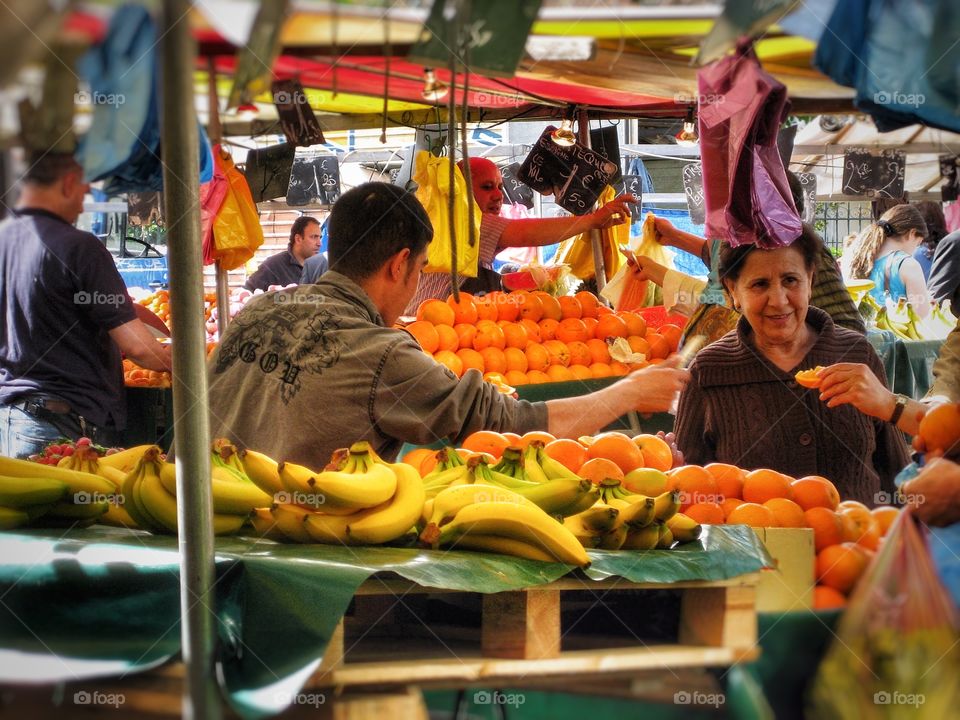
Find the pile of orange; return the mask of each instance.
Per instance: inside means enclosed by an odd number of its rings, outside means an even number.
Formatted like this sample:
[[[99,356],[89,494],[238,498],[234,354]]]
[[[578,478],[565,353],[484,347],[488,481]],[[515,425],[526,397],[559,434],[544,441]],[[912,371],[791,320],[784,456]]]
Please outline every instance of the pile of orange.
[[[165,289],[159,289],[153,293],[139,300],[139,304],[149,309],[165,323],[169,326],[170,322],[169,291]],[[212,292],[204,294],[204,306],[205,322],[211,318],[212,310],[216,305],[216,294]]]
[[[123,359],[124,384],[128,387],[170,388],[172,384],[171,373],[145,369],[137,365],[132,361],[128,359]]]
[[[616,312],[601,304],[593,293],[582,291],[570,296],[555,297],[543,291],[515,291],[510,293],[494,292],[479,296],[461,293],[458,303],[452,295],[445,300],[427,299],[418,308],[417,319],[404,328],[417,339],[423,350],[460,377],[469,369],[475,369],[485,376],[492,374],[509,386],[599,378],[622,375],[651,363],[659,362],[677,349],[681,333],[680,327],[668,323],[656,329],[649,328],[641,315],[631,312]],[[634,353],[643,353],[644,362],[626,364],[611,358],[609,341],[622,337]]]

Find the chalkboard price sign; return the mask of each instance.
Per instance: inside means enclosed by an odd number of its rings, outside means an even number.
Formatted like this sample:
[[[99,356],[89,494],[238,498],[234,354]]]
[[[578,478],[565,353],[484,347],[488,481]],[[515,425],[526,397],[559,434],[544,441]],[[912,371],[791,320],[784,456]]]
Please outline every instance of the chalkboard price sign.
[[[815,174],[811,173],[800,172],[795,174],[799,180],[803,190],[804,208],[801,218],[803,222],[809,223],[813,223],[815,218],[816,204],[817,178]]]
[[[637,199],[637,203],[628,203],[627,206],[632,216],[632,221],[636,222],[640,217],[642,203],[643,185],[643,178],[638,175],[622,175],[619,181],[614,184],[615,192],[618,196],[625,193],[632,193]]]
[[[705,224],[705,199],[703,187],[702,164],[698,163],[689,163],[684,166],[682,172],[682,182],[692,223],[700,225]]]
[[[511,204],[520,204],[532,209],[534,206],[534,193],[532,189],[519,180],[518,175],[520,168],[520,164],[515,162],[500,169],[503,181],[503,189],[506,200]]]
[[[336,156],[311,153],[297,153],[292,168],[287,194],[287,203],[291,206],[300,206],[314,204],[330,206],[339,198],[340,190],[339,164]]]
[[[286,139],[293,146],[307,147],[312,145],[323,144],[325,140],[322,130],[310,105],[300,82],[296,80],[280,80],[272,82],[272,92],[280,123]]]
[[[957,200],[960,195],[960,156],[954,155],[943,155],[939,157],[940,172],[941,178],[945,181],[941,186],[941,194],[943,203]]]
[[[842,193],[849,195],[857,195],[880,199],[899,199],[904,195],[905,157],[903,152],[896,150],[883,150],[878,153],[873,153],[867,148],[851,148],[845,152],[842,182]]]
[[[578,143],[571,146],[560,146],[553,142],[551,134],[556,128],[548,125],[521,166],[517,175],[519,180],[544,195],[553,194],[557,204],[575,215],[582,215],[591,212],[598,197],[605,187],[610,184],[618,168],[603,156]]]

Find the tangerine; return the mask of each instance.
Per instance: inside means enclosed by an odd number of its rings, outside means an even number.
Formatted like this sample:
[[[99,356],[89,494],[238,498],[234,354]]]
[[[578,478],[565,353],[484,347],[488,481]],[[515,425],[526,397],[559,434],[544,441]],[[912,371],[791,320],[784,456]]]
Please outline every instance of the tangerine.
[[[531,369],[526,374],[528,384],[542,384],[551,382],[551,379],[544,371]]]
[[[793,501],[785,498],[773,498],[762,504],[771,510],[776,518],[780,527],[801,528],[806,528],[806,521],[803,509]]]
[[[563,317],[561,306],[557,298],[544,291],[535,291],[531,293],[539,299],[543,310],[541,319],[551,319],[559,322]]]
[[[520,323],[527,333],[528,342],[541,342],[540,328],[538,323],[527,318],[521,319]]]
[[[594,362],[588,345],[584,342],[574,340],[567,343],[570,356],[570,365],[581,365],[585,366]]]
[[[667,323],[660,326],[659,330],[659,334],[663,336],[668,342],[671,352],[675,352],[678,350],[683,331],[679,326],[669,323]]]
[[[761,504],[773,498],[783,498],[792,499],[793,495],[791,487],[792,478],[772,469],[759,469],[747,473],[743,483],[742,496],[745,501]]]
[[[510,441],[505,437],[501,433],[489,430],[479,430],[468,436],[462,443],[462,448],[475,452],[481,452],[488,453],[498,460],[501,457],[504,449],[509,445]]]
[[[623,472],[618,465],[608,458],[600,457],[593,457],[584,462],[584,463],[577,472],[580,477],[591,480],[594,484],[598,484],[606,480],[612,479],[622,481],[624,476]]]
[[[720,502],[724,499],[720,497],[717,483],[713,475],[700,466],[696,465],[685,465],[670,470],[667,474],[670,479],[668,489],[678,491],[681,496],[681,512],[685,512],[685,508],[697,503],[708,502]]]
[[[702,524],[718,525],[725,523],[725,513],[721,505],[715,502],[700,502],[690,506],[683,512],[690,518]]]
[[[559,364],[551,364],[545,372],[550,377],[552,382],[568,382],[576,379],[575,375],[566,366]]]
[[[455,323],[455,312],[452,307],[442,300],[436,299],[427,299],[420,304],[417,311],[417,320],[425,320],[437,325],[446,325],[452,327]]]
[[[574,473],[578,473],[583,464],[589,459],[588,451],[583,445],[574,440],[566,438],[560,438],[547,443],[544,448],[544,453],[553,459],[559,462]]]
[[[899,516],[901,511],[897,508],[890,506],[877,506],[871,511],[877,524],[877,527],[881,537],[885,536],[893,523]]]
[[[563,319],[578,319],[582,317],[583,311],[579,300],[574,296],[562,296],[557,299],[560,305]]]
[[[528,361],[524,350],[517,347],[509,346],[503,350],[507,372],[512,371],[517,371],[522,373],[526,373],[528,366]]]
[[[462,323],[457,323],[453,328],[458,337],[458,348],[473,348],[474,342],[477,332],[476,326],[472,324]]]
[[[569,369],[577,380],[582,380],[593,379],[594,377],[589,367],[583,364],[570,364]]]
[[[605,341],[597,338],[591,338],[585,342],[590,351],[593,363],[608,363],[611,359],[609,352],[609,347]]]
[[[863,550],[853,543],[846,542],[841,544],[833,545],[824,548],[817,553],[816,562],[816,575],[819,583],[845,594],[850,592],[867,567],[868,559]]]
[[[643,354],[646,358],[650,358],[650,346],[644,337],[637,335],[631,335],[627,337],[627,341],[630,347],[632,352]]]
[[[832,545],[836,545],[844,541],[843,523],[839,514],[830,509],[822,507],[813,507],[804,512],[807,527],[812,528],[814,532],[815,550],[818,552],[824,548]]]
[[[557,320],[550,318],[546,318],[541,320],[538,324],[540,328],[540,341],[543,342],[556,339],[557,331],[560,324]]]
[[[421,470],[421,466],[424,460],[431,456],[435,455],[435,451],[428,448],[414,448],[404,455],[401,461],[415,468],[422,478],[426,473]]]
[[[620,469],[625,474],[636,468],[644,466],[644,457],[639,447],[627,435],[617,432],[608,432],[595,436],[593,443],[588,448],[588,454],[590,458],[605,458],[614,462]]]
[[[791,483],[794,499],[805,511],[815,507],[824,507],[835,511],[840,503],[840,496],[834,484],[829,480],[820,476],[806,476],[795,480]]]
[[[815,585],[814,590],[813,605],[814,609],[821,610],[838,609],[846,606],[846,598],[843,594],[832,588],[825,585]]]
[[[455,352],[459,347],[460,339],[453,327],[449,325],[435,325],[439,340],[438,345],[438,350],[445,350]]]
[[[525,371],[512,369],[507,371],[504,377],[508,384],[515,387],[528,384],[529,382]]]
[[[645,338],[650,346],[650,353],[649,357],[652,359],[665,359],[670,355],[671,349],[670,345],[666,338],[657,333],[647,333]]]
[[[629,333],[626,322],[621,318],[611,313],[598,318],[598,322],[594,332],[595,338],[604,340],[608,337],[628,337]]]
[[[588,291],[581,291],[572,296],[577,299],[581,309],[581,318],[596,318],[597,314],[597,309],[600,303],[596,295]]]
[[[647,328],[647,323],[644,317],[638,313],[627,311],[622,311],[616,314],[627,324],[628,335],[641,336],[645,335]]]
[[[714,462],[705,466],[705,469],[712,474],[717,481],[719,493],[725,498],[742,498],[743,483],[746,476],[746,471],[734,465]]]
[[[439,363],[445,366],[459,378],[464,373],[463,361],[453,352],[449,350],[440,350],[433,354],[434,359]]]
[[[565,367],[570,364],[570,354],[569,349],[566,344],[558,340],[548,340],[542,343],[544,348],[548,351],[550,365],[561,365]]]
[[[478,320],[490,320],[495,322],[499,320],[499,313],[493,297],[489,294],[479,296],[475,296],[474,300],[478,313]]]
[[[519,318],[521,306],[514,295],[505,293],[495,292],[489,294],[493,299],[493,303],[497,310],[497,321],[515,321]]]
[[[507,369],[507,363],[505,355],[505,351],[494,347],[489,347],[479,352],[483,359],[485,372],[500,373],[505,373]]]
[[[522,291],[510,294],[516,297],[519,310],[519,318],[531,320],[535,323],[544,318],[544,309],[540,298]]]
[[[471,368],[478,370],[482,375],[485,370],[484,360],[480,352],[470,348],[463,348],[456,351],[456,355],[462,361],[464,373]]]
[[[456,301],[453,294],[449,295],[446,301],[449,306],[454,310],[455,317],[454,324],[464,323],[471,324],[475,324],[480,316],[472,295],[464,292],[459,293],[460,301]]]
[[[612,369],[609,364],[600,362],[594,362],[589,367],[592,374],[593,378],[602,378],[609,377],[613,375]]]
[[[482,350],[488,347],[493,347],[503,350],[506,344],[503,330],[495,322],[487,320],[481,320],[476,323],[477,332],[472,344],[475,350]]]
[[[407,325],[405,329],[415,338],[423,350],[428,354],[432,354],[439,349],[439,336],[434,325],[426,320],[418,320]]]
[[[643,455],[645,467],[653,468],[665,472],[671,469],[673,465],[673,454],[670,445],[660,437],[650,434],[641,434],[633,437],[633,441],[640,449]]]
[[[525,355],[527,360],[528,368],[527,372],[532,371],[544,371],[550,364],[550,355],[547,349],[543,345],[538,342],[531,342],[526,346]]]
[[[583,321],[578,318],[569,317],[560,322],[556,330],[556,339],[560,340],[568,344],[575,341],[584,342],[591,338]]]
[[[720,503],[726,518],[728,519],[731,512],[737,507],[745,503],[743,500],[738,498],[727,498]]]
[[[522,324],[508,321],[500,325],[504,335],[506,348],[517,348],[523,350],[529,341],[527,330]]]
[[[948,455],[960,439],[960,403],[946,403],[934,407],[927,411],[920,423],[917,435],[922,439],[926,452],[937,452]]]
[[[727,524],[742,524],[757,528],[760,527],[777,527],[777,521],[773,512],[768,508],[760,504],[745,502],[738,505],[727,514],[726,520]]]

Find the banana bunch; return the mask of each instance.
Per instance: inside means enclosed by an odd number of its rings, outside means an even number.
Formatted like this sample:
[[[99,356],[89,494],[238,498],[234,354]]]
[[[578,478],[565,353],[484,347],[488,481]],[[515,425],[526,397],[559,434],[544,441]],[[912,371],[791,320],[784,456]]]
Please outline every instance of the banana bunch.
[[[702,530],[700,524],[680,512],[680,494],[675,491],[667,491],[655,497],[651,497],[630,492],[615,480],[606,480],[600,485],[603,503],[619,511],[617,523],[626,527],[628,531],[619,548],[645,550],[671,547],[674,542],[685,543],[698,539]],[[593,532],[587,538],[593,538],[599,533]],[[614,540],[608,539],[608,544]]]
[[[84,526],[92,524],[107,510],[117,491],[115,484],[100,476],[84,470],[75,470],[67,463],[60,467],[0,456],[0,529],[11,529],[31,523],[56,526]],[[89,468],[86,454],[73,462]]]
[[[919,333],[924,339],[943,340],[957,325],[957,318],[953,316],[950,310],[950,300],[946,299],[941,303],[931,302],[931,310],[928,316],[922,320],[918,320],[917,325]]]
[[[425,497],[424,483],[416,469],[404,463],[387,463],[377,456],[366,441],[354,443],[348,450],[336,452],[327,468],[319,473],[291,463],[276,464],[277,477],[283,489],[274,496],[276,500],[268,509],[255,509],[250,521],[260,536],[293,542],[353,545],[374,545],[394,541],[412,529],[422,514]],[[262,487],[273,482],[271,459],[247,450],[242,455],[241,462],[252,469]]]
[[[912,307],[902,298],[896,304],[888,298],[885,304],[877,313],[875,322],[877,329],[889,331],[901,339],[914,341],[923,339],[919,333],[917,325],[918,318]]]
[[[454,485],[461,485],[472,481],[469,475],[469,468],[460,455],[452,447],[444,447],[436,452],[437,463],[433,470],[422,478],[426,500],[434,498],[441,490]]]
[[[522,463],[517,476],[508,476],[489,467],[483,458],[471,458],[467,466],[475,465],[477,481],[498,486],[517,493],[551,515],[562,517],[576,514],[593,506],[599,498],[599,492],[589,480],[581,478],[561,464],[542,453],[543,444],[532,443],[522,452]],[[542,465],[540,457],[550,462]]]

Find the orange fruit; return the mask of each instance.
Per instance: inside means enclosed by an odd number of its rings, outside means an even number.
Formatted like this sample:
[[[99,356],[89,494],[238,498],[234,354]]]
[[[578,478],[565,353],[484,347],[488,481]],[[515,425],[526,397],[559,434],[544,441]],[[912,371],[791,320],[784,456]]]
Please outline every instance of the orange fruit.
[[[560,304],[557,298],[544,291],[533,291],[532,295],[536,296],[540,301],[543,311],[541,319],[552,319],[558,322],[563,318],[562,309]]]
[[[534,295],[527,293],[511,293],[511,296],[515,296],[519,309],[519,317],[522,319],[529,319],[536,323],[544,317],[544,309],[540,298]]]
[[[509,442],[509,446],[514,447],[520,447],[521,435],[511,432],[503,432],[502,434],[507,438]]]
[[[575,341],[584,342],[591,338],[583,321],[578,318],[570,318],[566,318],[560,322],[556,330],[556,338],[566,343],[570,343]]]
[[[718,504],[714,502],[701,502],[690,506],[683,512],[690,518],[702,524],[718,525],[725,523],[725,514],[723,508]]]
[[[418,320],[407,325],[405,329],[417,340],[421,347],[426,353],[431,354],[435,352],[439,349],[439,336],[434,325],[426,320]]]
[[[544,453],[555,460],[559,462],[573,472],[577,474],[581,467],[589,458],[587,449],[580,443],[572,439],[562,438],[547,443],[544,448]]]
[[[893,523],[899,516],[901,511],[897,508],[890,506],[877,506],[871,511],[875,520],[881,537],[885,536]]]
[[[540,328],[538,323],[527,318],[520,319],[520,323],[526,331],[528,340],[528,342],[541,342],[540,332]]]
[[[574,296],[562,296],[557,298],[560,305],[563,319],[578,319],[582,317],[583,311],[579,300]]]
[[[648,358],[650,357],[650,345],[641,335],[631,335],[627,337],[627,341],[630,347],[632,352],[641,353]]]
[[[806,528],[806,521],[804,511],[801,507],[791,500],[784,498],[773,498],[762,504],[772,511],[780,527],[801,528]]]
[[[507,372],[512,371],[518,371],[522,373],[526,373],[528,366],[528,361],[524,350],[512,346],[508,346],[503,350]]]
[[[513,322],[505,322],[501,327],[504,335],[506,347],[513,348],[524,349],[529,341],[526,328],[521,324]]]
[[[644,465],[644,458],[641,451],[629,436],[618,432],[607,432],[596,436],[588,449],[588,455],[592,458],[605,458],[614,462],[624,474]]]
[[[813,507],[804,512],[807,527],[812,528],[814,532],[815,548],[817,552],[828,546],[839,544],[844,541],[843,525],[839,514],[830,509],[822,507]]]
[[[864,551],[853,543],[845,543],[828,546],[817,552],[816,561],[816,575],[819,583],[845,594],[850,592],[867,567],[868,563],[868,558]]]
[[[878,524],[875,522],[858,538],[856,542],[859,547],[874,551],[878,549],[880,545],[882,536]]]
[[[730,513],[737,507],[744,504],[743,500],[736,498],[728,498],[719,503],[724,512],[725,518],[729,519]]]
[[[529,381],[527,376],[526,371],[517,370],[509,370],[505,373],[504,377],[507,383],[512,386],[515,387],[528,384]]]
[[[594,376],[589,367],[583,364],[571,364],[568,368],[577,380],[582,380],[593,379]]]
[[[863,504],[856,501],[844,501],[839,504],[837,511],[843,515],[850,518],[854,523],[853,536],[848,538],[851,542],[857,542],[865,535],[869,533],[874,526],[874,517],[870,510]]]
[[[940,452],[948,455],[960,438],[960,403],[947,403],[933,407],[925,414],[920,423],[917,435],[923,440],[927,452]]]
[[[649,357],[652,359],[665,359],[670,355],[671,349],[669,342],[661,335],[657,333],[647,333],[645,338],[650,346],[650,353]]]
[[[586,341],[586,344],[590,351],[594,363],[608,363],[611,359],[609,352],[609,347],[605,341],[597,338],[592,338]]]
[[[794,499],[805,511],[815,507],[823,507],[836,510],[840,502],[839,493],[831,481],[821,476],[806,476],[793,481],[791,485],[793,491]]]
[[[593,338],[595,335],[595,331],[598,321],[596,317],[582,317],[581,319],[586,327],[590,338]]]
[[[483,294],[485,295],[475,296],[473,299],[478,312],[478,320],[490,320],[495,322],[499,320],[499,314],[494,297],[490,294]]]
[[[526,374],[528,384],[540,384],[552,382],[551,378],[543,371],[531,369]]]
[[[629,374],[631,368],[626,364],[619,361],[613,361],[613,360],[609,363],[612,375],[623,376]]]
[[[459,347],[460,339],[453,327],[449,325],[435,325],[439,340],[438,345],[438,350],[456,351]]]
[[[531,342],[526,348],[525,353],[528,364],[528,371],[543,371],[550,363],[550,356],[548,351],[543,345],[538,342]]]
[[[481,430],[473,433],[466,438],[462,444],[462,448],[476,452],[481,452],[488,453],[498,460],[502,455],[503,451],[509,444],[509,440],[500,433],[488,430]]]
[[[613,374],[611,367],[608,363],[595,362],[589,366],[592,374],[594,378],[603,378],[612,376]]]
[[[611,460],[603,457],[593,457],[584,462],[584,463],[577,472],[580,477],[591,480],[594,484],[598,484],[604,480],[609,479],[613,479],[622,481],[624,474],[618,465]]]
[[[558,439],[552,434],[546,431],[538,430],[525,432],[520,438],[520,442],[517,446],[524,449],[532,442],[539,442],[545,445]]]
[[[452,294],[447,297],[447,303],[454,310],[455,316],[454,324],[462,323],[473,324],[477,322],[478,318],[478,311],[472,295],[464,292],[459,292],[460,299],[458,303]]]
[[[675,352],[678,350],[679,344],[683,331],[679,326],[669,323],[665,323],[659,329],[659,334],[663,336],[667,341],[671,352]]]
[[[783,498],[792,499],[793,494],[791,487],[792,478],[772,469],[759,469],[747,473],[743,483],[742,497],[746,502],[762,503],[774,498]]]
[[[622,311],[616,314],[627,324],[628,335],[639,336],[644,336],[647,329],[647,324],[645,318],[637,313],[626,311]]]
[[[514,321],[519,318],[521,305],[513,294],[495,292],[488,295],[493,297],[493,302],[497,309],[497,319],[504,321]]]
[[[570,364],[570,353],[566,344],[557,340],[545,340],[542,344],[547,351],[549,356],[549,361],[551,365],[561,365],[565,367]]]
[[[463,348],[456,351],[456,355],[462,362],[464,372],[471,368],[478,370],[482,375],[485,370],[484,360],[480,352],[470,348]]]
[[[697,465],[685,465],[673,469],[666,473],[671,481],[667,489],[679,491],[681,495],[681,512],[685,512],[685,508],[693,504],[705,502],[721,502],[723,498],[719,498],[719,491],[716,481],[712,475],[702,467]]]
[[[578,301],[581,308],[581,317],[590,318],[596,318],[597,314],[597,309],[600,303],[596,295],[588,291],[579,291],[574,296]]]
[[[770,509],[762,505],[748,502],[744,502],[731,510],[727,516],[726,520],[727,524],[739,524],[748,525],[752,527],[777,527],[776,517]]]
[[[598,318],[598,322],[594,332],[595,338],[603,340],[609,337],[620,337],[627,338],[630,334],[625,321],[621,318],[613,314],[609,314]]]
[[[589,348],[585,342],[577,341],[566,342],[570,356],[570,365],[590,365],[593,361],[592,355]]]
[[[569,382],[576,379],[575,375],[566,366],[558,364],[551,364],[545,372],[550,378],[552,382]]]
[[[444,365],[454,373],[457,377],[461,377],[464,371],[463,361],[453,352],[449,350],[441,350],[433,354],[434,359],[439,363]]]
[[[813,608],[819,610],[839,609],[846,606],[846,598],[843,594],[832,588],[824,585],[816,585],[814,589]]]
[[[479,352],[483,359],[484,367],[484,372],[505,373],[507,369],[507,364],[505,355],[505,351],[494,347],[489,347]]]
[[[476,323],[477,332],[473,342],[474,349],[479,351],[489,347],[495,347],[502,350],[505,346],[505,337],[503,331],[495,322],[487,320],[483,320]]]
[[[799,385],[808,388],[819,388],[821,381],[817,374],[819,370],[823,369],[821,365],[805,370],[798,371],[795,375],[794,378]]]
[[[725,498],[742,498],[743,482],[746,476],[746,471],[736,466],[724,463],[710,463],[704,467],[716,479],[719,493]]]
[[[421,465],[426,458],[435,455],[435,450],[427,448],[414,448],[404,455],[401,461],[415,468],[421,476],[427,474],[421,470]]]
[[[458,337],[458,348],[473,348],[474,342],[477,332],[476,326],[472,324],[462,323],[457,323],[453,328]]]
[[[446,325],[452,327],[455,323],[455,312],[452,307],[442,300],[436,299],[429,299],[422,302],[417,311],[417,320],[425,320],[437,325]]]
[[[600,304],[597,308],[597,317],[598,319],[603,316],[607,315],[614,314],[615,311],[611,308],[605,305]]]
[[[644,460],[644,466],[665,472],[671,469],[673,465],[673,455],[669,444],[660,437],[650,434],[642,434],[632,437],[633,441],[642,452]]]
[[[556,339],[557,330],[559,326],[559,322],[551,318],[546,318],[541,320],[538,324],[540,328],[540,341],[543,342]]]

